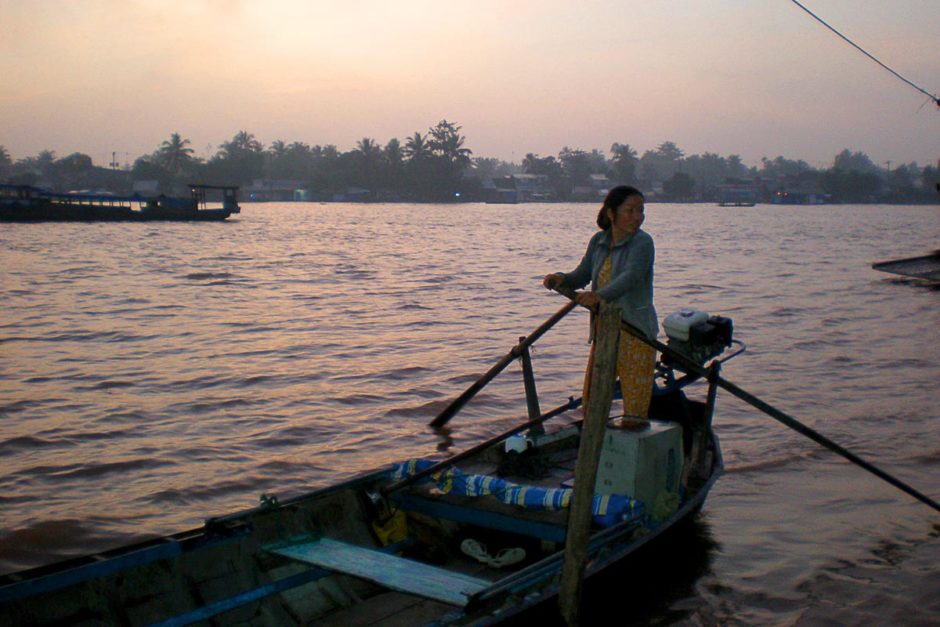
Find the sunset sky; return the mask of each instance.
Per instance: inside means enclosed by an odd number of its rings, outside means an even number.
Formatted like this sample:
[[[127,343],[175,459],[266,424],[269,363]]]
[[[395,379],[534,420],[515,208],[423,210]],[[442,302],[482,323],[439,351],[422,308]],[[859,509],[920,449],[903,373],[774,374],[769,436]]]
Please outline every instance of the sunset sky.
[[[641,153],[671,139],[687,153],[740,154],[749,166],[779,154],[825,168],[842,148],[866,152],[877,162],[935,164],[940,154],[940,111],[923,96],[871,62],[787,0],[504,1],[226,0],[0,0],[0,142],[16,160],[51,148],[60,157],[79,150],[105,166],[115,151],[121,163],[152,151],[174,131],[190,139],[198,157],[210,156],[239,130],[248,130],[266,145],[277,139],[351,148],[364,136],[383,143],[425,130],[443,118],[460,124],[474,155],[520,161],[527,151],[551,156],[564,147],[608,150],[612,142],[628,143]],[[806,5],[895,70],[932,93],[940,91],[940,0],[803,0]]]

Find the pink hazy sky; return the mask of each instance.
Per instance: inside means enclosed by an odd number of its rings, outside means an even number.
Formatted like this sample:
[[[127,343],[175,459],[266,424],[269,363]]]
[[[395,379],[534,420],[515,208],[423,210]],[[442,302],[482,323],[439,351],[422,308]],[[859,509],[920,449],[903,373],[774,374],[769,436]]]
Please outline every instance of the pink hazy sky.
[[[221,0],[0,0],[0,142],[16,160],[51,148],[60,157],[79,150],[105,166],[114,151],[121,163],[152,151],[174,131],[189,139],[198,156],[207,157],[239,130],[248,130],[266,145],[275,140],[335,145],[349,151],[360,138],[402,139],[445,118],[460,124],[474,155],[520,161],[526,152],[554,155],[563,147],[608,150],[612,142],[628,143],[641,153],[670,139],[687,153],[740,154],[748,165],[779,154],[825,168],[842,148],[864,151],[877,162],[934,164],[940,155],[940,111],[923,96],[872,63],[787,0],[507,1]],[[807,0],[803,3],[903,75],[932,93],[940,90],[939,0]]]

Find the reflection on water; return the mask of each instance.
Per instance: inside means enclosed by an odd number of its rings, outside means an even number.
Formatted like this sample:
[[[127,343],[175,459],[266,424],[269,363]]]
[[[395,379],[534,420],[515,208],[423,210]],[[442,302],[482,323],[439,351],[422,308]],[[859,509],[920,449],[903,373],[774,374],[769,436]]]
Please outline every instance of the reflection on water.
[[[458,452],[523,420],[526,411],[520,366],[511,365],[439,433],[426,422],[563,303],[539,287],[539,276],[575,266],[591,234],[596,207],[585,205],[452,206],[271,204],[248,206],[238,219],[222,224],[77,224],[7,225],[0,233],[3,310],[0,325],[0,571],[12,570],[202,524],[204,518],[252,506],[261,492],[289,496],[403,457]],[[731,317],[750,350],[727,364],[724,376],[927,493],[940,499],[940,446],[935,392],[940,370],[938,291],[870,270],[870,263],[936,249],[940,227],[934,207],[725,207],[651,204],[646,227],[657,243],[656,304],[662,316],[687,305]],[[931,511],[732,398],[720,395],[716,423],[729,469],[706,504],[707,538],[643,566],[608,577],[643,592],[638,622],[848,623],[927,622],[940,619],[940,543]],[[533,348],[533,361],[543,407],[553,407],[578,390],[586,353],[586,315],[573,312]],[[591,599],[616,598],[605,578]]]

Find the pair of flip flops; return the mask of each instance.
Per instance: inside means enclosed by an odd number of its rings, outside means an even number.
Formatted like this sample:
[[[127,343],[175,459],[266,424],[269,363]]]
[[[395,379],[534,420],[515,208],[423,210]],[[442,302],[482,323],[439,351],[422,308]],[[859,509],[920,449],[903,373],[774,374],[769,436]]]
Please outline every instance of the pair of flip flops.
[[[482,563],[494,568],[500,568],[518,563],[524,560],[526,556],[525,550],[520,547],[508,548],[500,550],[495,556],[491,556],[484,545],[475,539],[467,538],[460,545],[461,551],[466,555],[473,558]]]

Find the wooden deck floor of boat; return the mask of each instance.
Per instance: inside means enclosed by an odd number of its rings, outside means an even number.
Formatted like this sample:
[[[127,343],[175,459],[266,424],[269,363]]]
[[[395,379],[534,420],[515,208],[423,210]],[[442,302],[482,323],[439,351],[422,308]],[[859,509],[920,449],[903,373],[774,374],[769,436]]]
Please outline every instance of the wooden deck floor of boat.
[[[409,627],[429,623],[457,609],[453,606],[403,593],[389,591],[364,600],[351,607],[314,621],[308,624],[326,627],[362,627],[376,625],[387,627]]]

